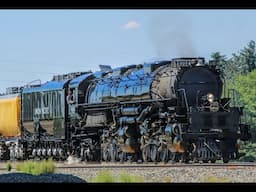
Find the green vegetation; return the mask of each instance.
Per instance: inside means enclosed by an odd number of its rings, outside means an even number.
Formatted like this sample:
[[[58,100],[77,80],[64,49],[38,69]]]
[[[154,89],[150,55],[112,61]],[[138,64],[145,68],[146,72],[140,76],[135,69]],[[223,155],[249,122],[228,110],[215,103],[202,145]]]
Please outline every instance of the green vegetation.
[[[90,182],[103,183],[135,183],[140,183],[144,182],[144,181],[143,177],[130,175],[126,173],[122,173],[116,177],[109,171],[107,170],[103,171],[101,171],[97,176],[90,181]]]
[[[9,161],[6,165],[7,172],[8,170],[10,172],[12,168],[12,166],[10,162]]]
[[[226,79],[231,80],[235,76],[241,74],[247,74],[248,72],[252,72],[256,67],[256,54],[255,43],[254,41],[250,41],[247,46],[237,53],[238,54],[233,53],[231,58],[226,58],[226,56],[221,54],[220,52],[215,52],[211,54],[211,57],[216,64],[217,64],[219,68],[223,73]]]
[[[91,182],[102,183],[114,183],[115,181],[115,179],[113,175],[108,171],[101,171],[96,177],[91,180]]]
[[[22,163],[18,163],[16,167],[16,168],[18,171],[34,175],[39,175],[43,173],[54,173],[55,169],[55,165],[53,161],[51,160],[44,160],[39,162],[33,161],[27,161]]]
[[[219,52],[212,53],[211,58],[217,65],[220,70],[225,78],[225,85],[226,89],[225,91],[225,95],[228,96],[228,89],[234,89],[235,91],[233,95],[231,91],[229,95],[232,100],[231,104],[234,105],[244,106],[244,113],[243,122],[250,125],[250,131],[252,134],[252,141],[256,142],[256,85],[255,87],[256,79],[256,45],[254,41],[250,41],[247,46],[242,49],[237,53],[233,53],[231,58],[228,58],[224,55]]]
[[[242,103],[245,108],[244,121],[250,125],[250,130],[252,134],[252,141],[256,141],[256,93],[256,70],[251,71],[253,72],[249,72],[246,74],[241,74],[236,76],[233,84],[233,88],[237,91],[240,97],[239,96],[239,101]]]
[[[239,93],[241,102],[243,102],[244,105],[246,109],[247,109],[253,114],[255,114],[256,112],[256,74],[256,70],[250,72],[245,75],[239,75],[235,78],[234,87],[238,92]]]
[[[172,179],[171,181],[171,177],[165,177],[163,180],[164,183],[171,183]]]
[[[255,152],[256,147],[256,143],[254,143],[248,142],[250,143],[245,143],[241,145],[239,152],[245,154],[245,155],[239,158],[239,161],[244,162],[252,162],[256,161],[256,150]]]
[[[218,177],[211,175],[207,176],[207,177],[202,179],[202,182],[211,183],[226,183],[231,182],[228,178],[222,177]]]
[[[143,177],[139,176],[136,176],[135,174],[135,176],[127,174],[128,173],[123,173],[121,174],[120,174],[119,178],[119,182],[124,183],[140,183],[144,182],[144,181]]]
[[[227,58],[226,56],[221,54],[220,52],[216,52],[211,55],[211,57],[218,67],[222,73],[225,78],[225,95],[231,98],[231,105],[242,106],[244,107],[243,113],[242,122],[248,124],[250,127],[249,131],[252,136],[250,142],[244,142],[241,146],[240,153],[244,153],[245,155],[239,158],[239,161],[245,161],[249,162],[256,161],[256,154],[255,150],[256,146],[256,86],[256,43],[252,40],[242,49],[237,53],[233,53],[231,58]],[[232,94],[232,92],[228,95],[228,89],[236,90]]]

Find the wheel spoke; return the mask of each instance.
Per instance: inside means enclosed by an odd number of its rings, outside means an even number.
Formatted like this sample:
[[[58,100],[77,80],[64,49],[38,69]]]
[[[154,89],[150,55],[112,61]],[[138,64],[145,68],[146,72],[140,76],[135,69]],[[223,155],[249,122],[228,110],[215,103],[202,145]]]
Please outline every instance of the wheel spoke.
[[[144,162],[148,162],[149,154],[150,154],[150,150],[149,146],[147,146],[143,148],[142,153],[142,157]]]
[[[117,157],[117,152],[115,144],[111,144],[110,147],[110,154],[111,160],[112,162],[116,162],[117,158],[116,155]]]
[[[155,162],[156,161],[157,153],[157,146],[156,145],[152,145],[151,148],[150,153],[151,161]]]

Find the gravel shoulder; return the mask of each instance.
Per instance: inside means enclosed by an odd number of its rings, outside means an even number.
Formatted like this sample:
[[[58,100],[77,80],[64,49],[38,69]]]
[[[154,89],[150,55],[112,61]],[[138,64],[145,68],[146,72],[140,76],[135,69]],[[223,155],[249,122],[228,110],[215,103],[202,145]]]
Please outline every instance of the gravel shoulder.
[[[57,173],[61,173],[70,174],[77,176],[84,179],[89,182],[93,177],[97,176],[98,173],[103,170],[109,170],[115,177],[121,173],[128,173],[134,175],[140,176],[144,178],[145,182],[150,182],[162,183],[166,182],[177,183],[198,183],[209,182],[209,178],[214,178],[218,179],[217,183],[218,182],[226,181],[234,183],[241,183],[256,182],[256,167],[248,168],[231,168],[225,169],[208,167],[200,168],[195,167],[191,168],[187,167],[183,168],[178,167],[174,168],[134,168],[124,169],[120,168],[113,170],[114,169],[105,168],[99,169],[95,168],[85,169],[57,169]]]
[[[220,182],[243,183],[256,183],[256,166],[248,167],[241,167],[231,166],[226,168],[206,167],[162,167],[152,168],[144,167],[144,168],[133,166],[135,167],[123,168],[107,168],[109,167],[101,168],[56,168],[55,174],[63,174],[75,176],[88,182],[93,178],[97,176],[100,171],[106,170],[110,171],[115,177],[122,173],[129,173],[127,174],[143,177],[145,182],[156,183],[163,183],[167,182],[174,183],[193,183],[216,182]],[[13,173],[17,173],[17,171],[13,169],[10,173],[9,171],[1,169],[0,172],[0,177],[4,174]],[[210,177],[212,179],[209,181]]]

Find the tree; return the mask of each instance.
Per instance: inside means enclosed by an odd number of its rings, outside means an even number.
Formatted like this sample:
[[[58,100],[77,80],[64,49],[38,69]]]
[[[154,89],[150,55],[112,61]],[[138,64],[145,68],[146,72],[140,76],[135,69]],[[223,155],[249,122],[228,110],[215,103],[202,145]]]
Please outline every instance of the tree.
[[[219,52],[212,53],[211,57],[223,73],[226,80],[225,83],[226,91],[229,89],[235,89],[238,93],[239,98],[236,98],[239,103],[241,102],[245,109],[247,115],[246,122],[249,123],[254,134],[253,138],[256,139],[256,85],[255,87],[256,81],[256,43],[252,40],[242,49],[237,53],[233,53],[231,58],[226,59],[225,55],[223,55]]]
[[[244,104],[245,108],[247,108],[251,113],[256,114],[256,85],[255,87],[256,81],[256,70],[250,72],[245,75],[239,75],[235,78],[234,85],[235,89],[238,91],[240,96],[241,96],[241,100]]]
[[[228,60],[226,64],[225,70],[224,72],[226,79],[229,79],[230,81],[231,82],[234,77],[239,74],[240,74],[241,63],[240,58],[239,56],[233,53],[231,58],[229,59]]]
[[[227,62],[226,56],[225,55],[221,55],[220,52],[215,52],[211,54],[211,57],[212,59],[224,75],[225,75],[225,71]]]
[[[242,63],[244,63],[246,67],[243,68],[246,70],[242,72],[245,72],[243,73],[250,72],[256,68],[256,58],[255,47],[255,43],[253,40],[249,42],[247,47],[246,47],[241,51],[240,56],[241,54],[241,59]]]
[[[211,58],[212,58],[223,73],[226,79],[229,79],[231,84],[233,82],[233,78],[237,75],[242,74],[246,74],[256,69],[256,45],[255,43],[252,39],[247,45],[246,47],[245,47],[237,53],[233,53],[231,58],[227,60],[225,55],[221,55],[220,52],[216,52],[212,53]]]
[[[255,98],[256,92],[256,85],[255,87],[256,81],[256,70],[251,71],[253,72],[249,72],[246,74],[241,74],[235,77],[233,83],[234,89],[238,91],[240,97],[239,100],[242,101],[243,104],[245,108],[246,114],[246,116],[244,115],[246,123],[247,123],[250,125],[251,129],[250,131],[251,131],[253,138],[251,139],[255,141],[256,137],[256,96]]]
[[[229,74],[230,72],[232,76],[236,74],[245,74],[252,71],[256,68],[256,48],[255,43],[253,40],[248,43],[247,47],[245,47],[237,54],[232,54],[232,57],[229,62],[229,70],[228,68]]]

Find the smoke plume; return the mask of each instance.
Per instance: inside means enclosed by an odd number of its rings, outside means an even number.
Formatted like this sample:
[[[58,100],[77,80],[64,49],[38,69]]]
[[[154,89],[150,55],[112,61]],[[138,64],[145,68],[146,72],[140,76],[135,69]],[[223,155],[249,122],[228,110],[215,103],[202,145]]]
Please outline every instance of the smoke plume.
[[[150,18],[148,25],[148,34],[151,41],[153,45],[156,50],[157,56],[161,58],[180,57],[191,57],[196,56],[196,49],[194,48],[191,36],[191,28],[189,20],[185,15],[174,13],[164,13],[166,14],[155,15]]]

